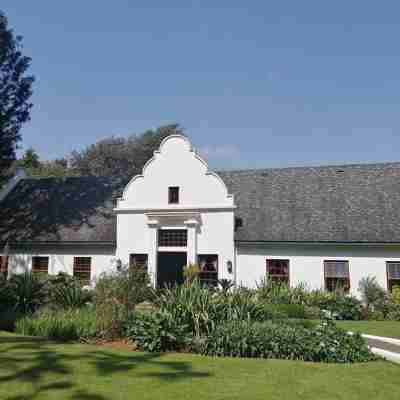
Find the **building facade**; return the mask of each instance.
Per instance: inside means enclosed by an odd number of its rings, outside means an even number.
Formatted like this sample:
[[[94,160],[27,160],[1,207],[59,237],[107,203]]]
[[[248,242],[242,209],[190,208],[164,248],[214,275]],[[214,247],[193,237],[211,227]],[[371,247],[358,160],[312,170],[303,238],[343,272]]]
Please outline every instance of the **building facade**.
[[[293,286],[303,282],[310,287],[332,290],[340,285],[356,296],[359,281],[365,276],[374,276],[385,289],[400,281],[400,163],[382,164],[230,171],[215,173],[209,170],[206,162],[198,156],[185,136],[173,135],[166,138],[143,169],[143,173],[126,182],[124,177],[107,178],[89,177],[30,179],[18,175],[0,194],[0,236],[2,255],[1,271],[9,275],[31,269],[36,272],[69,273],[93,284],[102,273],[116,269],[123,265],[146,267],[155,286],[183,282],[183,265],[199,264],[201,282],[215,286],[218,279],[228,279],[239,285],[253,287],[264,278],[286,282]]]

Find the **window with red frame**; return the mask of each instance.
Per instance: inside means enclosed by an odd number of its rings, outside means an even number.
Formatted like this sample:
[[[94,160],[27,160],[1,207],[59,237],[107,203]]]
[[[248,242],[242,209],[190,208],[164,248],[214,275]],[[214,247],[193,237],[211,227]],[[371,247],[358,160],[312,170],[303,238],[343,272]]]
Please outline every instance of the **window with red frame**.
[[[91,276],[91,257],[74,257],[73,274],[74,277],[78,279],[81,283],[83,285],[88,285],[90,284]]]
[[[148,255],[146,254],[130,254],[130,268],[139,269],[140,269],[147,272],[148,266]]]
[[[387,267],[387,283],[388,289],[391,293],[393,287],[397,286],[400,287],[400,262],[398,261],[392,262],[394,261],[391,261],[386,263]]]
[[[348,261],[336,260],[325,260],[324,263],[325,287],[326,290],[332,292],[339,290],[343,291],[346,293],[348,293],[350,289],[349,263]]]
[[[218,255],[198,255],[198,262],[200,271],[199,274],[199,280],[202,285],[212,287],[216,287],[218,284]]]
[[[268,279],[273,282],[289,284],[289,260],[277,259],[266,259],[266,271]]]
[[[36,256],[32,257],[32,272],[35,273],[48,274],[48,271],[49,257],[45,256]]]

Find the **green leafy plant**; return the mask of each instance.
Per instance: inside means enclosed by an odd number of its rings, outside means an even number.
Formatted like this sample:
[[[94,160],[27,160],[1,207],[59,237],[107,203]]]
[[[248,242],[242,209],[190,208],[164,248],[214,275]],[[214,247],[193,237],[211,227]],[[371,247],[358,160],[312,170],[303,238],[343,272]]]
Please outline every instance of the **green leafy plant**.
[[[82,288],[82,286],[75,282],[65,285],[59,284],[54,286],[50,294],[54,306],[65,309],[69,309],[78,308],[82,307],[91,301],[92,297],[92,290]]]
[[[191,284],[197,280],[200,272],[200,267],[196,264],[190,263],[183,267],[183,274],[186,284]]]
[[[151,313],[134,313],[125,325],[125,333],[141,350],[152,352],[158,352],[172,350],[178,350],[184,348],[191,341],[191,337],[190,331],[186,325],[182,325],[174,319],[170,313],[158,311]]]
[[[400,286],[394,286],[392,289],[392,298],[393,302],[397,305],[400,305]]]
[[[378,307],[378,309],[383,307],[385,302],[387,302],[388,298],[386,291],[381,287],[377,281],[375,276],[370,276],[360,279],[359,286],[358,290],[360,291],[363,303],[367,311],[375,311]]]
[[[344,331],[331,324],[326,323],[310,329],[300,325],[291,325],[283,323],[255,323],[251,321],[232,321],[218,326],[204,339],[194,343],[193,351],[206,355],[216,356],[274,358],[309,361],[344,363],[370,361],[376,359],[370,351],[363,338],[359,335],[349,335]]]
[[[123,322],[131,312],[135,309],[136,305],[154,297],[154,293],[150,285],[150,280],[147,274],[143,269],[122,267],[119,271],[103,274],[97,282],[94,292],[94,301],[97,318],[98,330],[103,337],[115,337],[120,336]]]
[[[41,306],[46,303],[47,293],[46,280],[30,272],[23,272],[25,273],[12,275],[8,282],[13,308],[18,312],[23,314],[32,313],[38,309]]]
[[[227,293],[234,285],[233,281],[223,278],[225,279],[220,279],[218,280],[218,284],[221,289],[224,293]]]
[[[20,334],[27,335],[44,337],[63,341],[82,340],[93,338],[97,335],[96,318],[93,308],[82,308],[74,310],[59,310],[57,311],[48,309],[40,311],[32,316],[27,316],[17,321],[15,331]]]

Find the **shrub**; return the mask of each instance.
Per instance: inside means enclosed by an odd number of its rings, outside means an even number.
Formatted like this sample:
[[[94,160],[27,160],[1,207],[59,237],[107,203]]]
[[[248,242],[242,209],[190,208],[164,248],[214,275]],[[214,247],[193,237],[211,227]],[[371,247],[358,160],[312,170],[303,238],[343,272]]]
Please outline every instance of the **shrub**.
[[[267,279],[263,279],[259,284],[258,282],[256,291],[259,298],[268,303],[279,304],[305,304],[308,296],[308,292],[307,288],[305,284],[300,284],[295,287],[290,287],[285,283],[276,282]]]
[[[190,284],[197,280],[200,272],[200,269],[198,265],[197,264],[189,263],[188,265],[184,266],[183,271],[183,275],[186,283]]]
[[[3,308],[3,309],[0,313],[0,330],[10,331],[10,332],[14,331],[16,322],[21,316],[21,314],[13,308]]]
[[[388,320],[396,321],[400,321],[400,306],[398,305],[395,306],[397,307],[393,307],[393,309],[387,314],[385,319]]]
[[[13,306],[12,295],[10,286],[6,278],[0,272],[0,313],[9,309]]]
[[[62,341],[67,341],[92,338],[96,336],[96,318],[93,308],[83,308],[75,310],[58,311],[50,310],[43,310],[32,316],[26,316],[16,322],[16,332],[25,335],[45,337]]]
[[[359,290],[361,294],[362,300],[367,310],[368,311],[373,310],[377,307],[382,307],[383,303],[385,303],[387,298],[387,294],[385,290],[380,286],[375,277],[369,276],[361,279],[359,283]]]
[[[192,337],[186,325],[182,325],[176,321],[170,313],[159,311],[152,313],[133,313],[125,325],[125,335],[135,342],[139,349],[151,352],[158,352],[172,350],[179,350],[186,346],[190,342]]]
[[[400,305],[400,286],[394,286],[392,290],[392,298],[393,302],[397,305]]]
[[[80,308],[87,304],[92,298],[92,293],[90,290],[82,288],[82,286],[75,282],[71,282],[70,284],[66,285],[54,285],[50,293],[51,298],[55,306],[60,308],[67,309]]]
[[[309,306],[318,307],[325,316],[333,319],[346,320],[358,320],[362,319],[362,315],[363,310],[361,302],[356,298],[338,291],[336,292],[328,292],[320,290],[315,290],[310,293],[307,302]]]
[[[375,359],[362,337],[358,334],[351,336],[344,331],[339,329],[332,324],[325,324],[309,329],[299,326],[292,326],[282,323],[256,323],[249,321],[235,321],[226,323],[217,327],[204,339],[194,343],[193,350],[205,355],[217,356],[275,358],[309,361],[330,362],[363,362]]]
[[[111,273],[103,274],[97,282],[94,292],[94,299],[96,310],[98,329],[102,337],[116,337],[121,334],[122,324],[127,317],[134,309],[136,305],[153,297],[153,293],[147,273],[143,270],[139,268],[122,268],[121,270]]]
[[[14,309],[18,312],[24,314],[32,313],[38,309],[41,305],[45,304],[47,298],[46,281],[43,277],[34,274],[30,272],[23,272],[25,273],[13,275],[9,280],[8,285],[10,293],[10,297]]]

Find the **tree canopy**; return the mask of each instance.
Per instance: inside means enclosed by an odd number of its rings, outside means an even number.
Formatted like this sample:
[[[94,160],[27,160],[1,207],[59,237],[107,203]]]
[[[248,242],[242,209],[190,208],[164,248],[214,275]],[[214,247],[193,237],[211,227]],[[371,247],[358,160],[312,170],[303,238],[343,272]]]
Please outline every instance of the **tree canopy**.
[[[130,177],[141,172],[144,165],[152,156],[154,151],[157,150],[162,140],[167,136],[176,133],[183,133],[182,128],[177,124],[169,124],[158,128],[154,130],[148,130],[139,135],[134,134],[127,137],[109,137],[89,146],[81,151],[74,151],[71,155],[71,167],[77,174],[82,175],[109,176]]]
[[[152,156],[154,151],[158,149],[161,142],[166,136],[176,133],[182,134],[183,131],[178,124],[169,124],[158,128],[154,130],[147,130],[140,134],[133,134],[127,137],[118,137],[112,136],[99,141],[79,151],[74,151],[66,157],[49,161],[41,161],[35,150],[31,148],[27,149],[23,156],[14,165],[23,168],[29,176],[40,177],[85,176],[113,176],[124,179],[128,179],[133,176],[142,172],[143,166]]]
[[[13,30],[9,28],[7,19],[3,12],[0,11],[0,182],[6,178],[9,169],[16,157],[16,150],[18,142],[21,140],[20,131],[21,127],[30,117],[30,111],[32,104],[29,100],[32,94],[32,84],[34,80],[33,76],[27,75],[27,71],[30,65],[31,59],[22,54],[22,37],[14,34]]]

